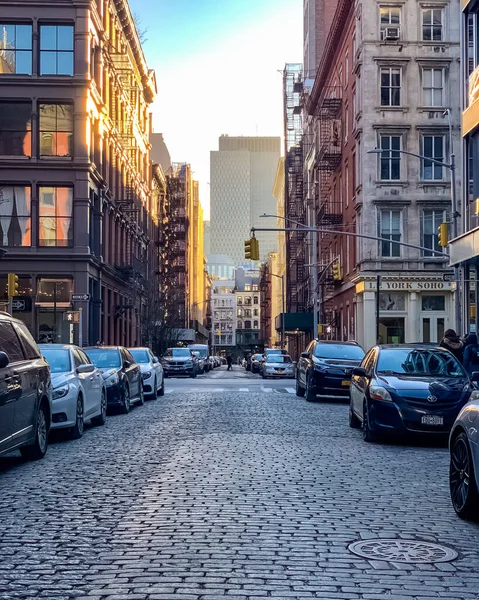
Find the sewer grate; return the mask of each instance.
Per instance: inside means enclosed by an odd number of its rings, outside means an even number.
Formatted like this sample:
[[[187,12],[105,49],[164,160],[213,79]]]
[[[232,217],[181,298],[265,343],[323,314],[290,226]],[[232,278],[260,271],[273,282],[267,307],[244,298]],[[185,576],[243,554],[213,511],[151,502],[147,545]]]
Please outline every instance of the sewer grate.
[[[348,548],[350,552],[367,559],[406,563],[435,563],[452,561],[458,557],[458,553],[453,549],[436,544],[422,541],[403,539],[379,539],[377,540],[365,540],[352,543]]]

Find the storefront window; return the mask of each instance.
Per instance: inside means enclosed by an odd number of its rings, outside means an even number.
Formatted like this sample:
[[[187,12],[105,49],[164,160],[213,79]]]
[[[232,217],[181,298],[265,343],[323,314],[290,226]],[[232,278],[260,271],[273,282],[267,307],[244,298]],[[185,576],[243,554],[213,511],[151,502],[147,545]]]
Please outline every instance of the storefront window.
[[[422,311],[445,311],[445,296],[441,295],[432,295],[428,296],[423,294],[422,299]]]
[[[73,288],[73,281],[69,279],[42,278],[38,281],[37,292],[37,324],[38,328],[37,339],[40,343],[72,343],[72,325],[63,319],[64,311],[71,308],[71,295]]]
[[[72,280],[68,279],[59,279],[41,278],[38,283],[37,298],[37,304],[52,306],[56,303],[63,306],[70,307],[72,288]]]
[[[379,333],[380,343],[397,344],[405,342],[405,318],[379,318]]]

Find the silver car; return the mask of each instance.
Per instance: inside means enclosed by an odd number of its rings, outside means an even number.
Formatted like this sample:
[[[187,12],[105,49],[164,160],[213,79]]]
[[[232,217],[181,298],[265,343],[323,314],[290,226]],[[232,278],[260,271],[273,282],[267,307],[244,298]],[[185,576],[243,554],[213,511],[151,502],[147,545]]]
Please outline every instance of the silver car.
[[[69,429],[71,439],[77,439],[82,437],[84,429],[84,422],[89,421],[96,425],[104,425],[106,418],[107,403],[105,386],[101,371],[95,367],[82,349],[74,345],[54,344],[42,344],[38,346],[42,354],[50,366],[52,386],[52,417],[51,429]]]
[[[164,395],[164,373],[163,368],[157,357],[153,355],[152,351],[146,347],[142,347],[140,348],[129,348],[129,350],[136,362],[140,365],[143,388],[144,395],[154,398]]]
[[[449,441],[450,455],[450,493],[453,506],[458,516],[464,519],[478,520],[479,516],[479,390],[474,390],[471,395],[469,401],[460,412],[452,428]]]
[[[261,365],[261,374],[263,378],[273,377],[286,378],[295,378],[294,366],[290,356],[283,354],[267,354]]]

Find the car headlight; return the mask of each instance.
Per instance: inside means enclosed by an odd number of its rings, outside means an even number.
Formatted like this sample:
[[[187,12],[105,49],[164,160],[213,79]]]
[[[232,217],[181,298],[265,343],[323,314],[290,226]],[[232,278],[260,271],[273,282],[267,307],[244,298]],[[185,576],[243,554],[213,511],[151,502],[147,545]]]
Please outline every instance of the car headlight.
[[[119,377],[118,372],[114,371],[109,373],[105,379],[105,383],[108,385],[114,385],[118,383],[119,381]]]
[[[191,366],[193,365],[193,361],[186,361],[185,364],[185,366]]]
[[[152,373],[151,371],[147,371],[143,373],[142,374],[142,379],[149,379],[147,378],[151,377]]]
[[[61,398],[66,396],[69,392],[70,388],[69,384],[66,384],[59,387],[53,389],[52,394],[52,398],[53,400]]]
[[[469,398],[470,401],[478,401],[479,399],[479,390],[473,390]]]
[[[372,399],[377,400],[388,401],[392,402],[392,399],[390,393],[385,388],[378,386],[371,386],[370,389],[370,395]]]

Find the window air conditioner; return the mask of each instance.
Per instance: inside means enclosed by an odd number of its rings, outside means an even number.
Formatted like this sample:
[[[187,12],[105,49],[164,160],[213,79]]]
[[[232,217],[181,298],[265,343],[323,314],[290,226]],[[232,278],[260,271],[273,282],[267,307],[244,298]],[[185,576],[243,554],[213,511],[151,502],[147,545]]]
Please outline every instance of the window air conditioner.
[[[400,36],[400,31],[399,27],[387,27],[384,31],[384,39],[387,40],[398,40]]]

